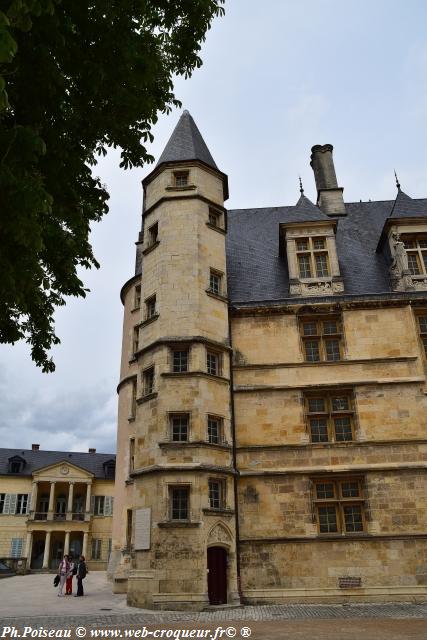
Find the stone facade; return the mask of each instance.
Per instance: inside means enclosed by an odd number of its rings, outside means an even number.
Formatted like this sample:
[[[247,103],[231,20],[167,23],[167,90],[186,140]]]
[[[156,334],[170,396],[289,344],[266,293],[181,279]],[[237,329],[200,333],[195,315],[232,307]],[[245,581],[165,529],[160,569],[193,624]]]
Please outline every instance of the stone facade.
[[[317,208],[304,197],[279,222],[273,210],[279,257],[274,270],[257,263],[248,274],[255,280],[244,301],[232,295],[237,272],[248,279],[243,260],[264,240],[255,235],[247,247],[244,224],[232,242],[227,241],[226,178],[216,167],[189,113],[184,113],[157,167],[144,180],[143,232],[140,237],[141,270],[123,286],[124,320],[119,405],[116,493],[110,573],[115,591],[126,591],[131,605],[161,609],[201,609],[210,604],[382,599],[425,599],[427,592],[427,387],[426,382],[427,300],[420,291],[411,299],[404,289],[383,291],[394,255],[388,232],[396,231],[394,223],[386,223],[373,268],[378,271],[378,291],[355,294],[351,274],[342,265],[341,221],[347,214],[333,166],[331,145],[313,148],[319,199]],[[289,280],[286,298],[268,292],[268,283],[280,270]],[[423,233],[424,224],[419,215],[413,233]],[[415,246],[422,260],[424,241]],[[245,211],[232,214],[245,221]],[[233,275],[226,277],[231,262]]]

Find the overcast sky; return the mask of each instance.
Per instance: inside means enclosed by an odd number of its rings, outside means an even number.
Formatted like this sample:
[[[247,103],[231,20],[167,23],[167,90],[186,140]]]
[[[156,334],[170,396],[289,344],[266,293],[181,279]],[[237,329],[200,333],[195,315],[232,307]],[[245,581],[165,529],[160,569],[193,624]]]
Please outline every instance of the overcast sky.
[[[392,169],[396,168],[403,190],[413,197],[427,197],[427,37],[427,2],[420,0],[226,0],[226,16],[215,21],[202,50],[203,66],[188,80],[176,81],[176,94],[194,118],[219,168],[229,175],[230,195],[228,209],[295,204],[298,198],[298,175],[303,179],[306,195],[315,201],[314,181],[309,162],[311,145],[333,143],[336,172],[346,201],[392,199],[396,193]],[[56,329],[63,343],[52,352],[57,366],[55,374],[42,374],[32,363],[27,345],[0,346],[0,442],[3,447],[30,448],[32,443],[40,443],[42,449],[84,451],[93,446],[100,452],[115,451],[117,395],[123,310],[118,296],[122,284],[133,275],[135,246],[140,220],[142,197],[140,181],[152,168],[124,172],[119,169],[119,153],[111,152],[95,169],[110,192],[110,213],[92,231],[92,242],[101,270],[84,273],[84,281],[91,291],[86,300],[72,300],[56,313]],[[155,140],[150,151],[158,158],[182,112],[174,111],[169,117],[162,116],[154,130]]]

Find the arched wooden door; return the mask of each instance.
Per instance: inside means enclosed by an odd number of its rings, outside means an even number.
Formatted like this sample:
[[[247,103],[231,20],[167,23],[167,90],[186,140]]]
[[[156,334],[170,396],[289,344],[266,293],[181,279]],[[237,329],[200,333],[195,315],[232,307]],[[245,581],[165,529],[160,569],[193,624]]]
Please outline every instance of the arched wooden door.
[[[227,551],[221,547],[209,547],[207,551],[208,575],[208,594],[210,604],[215,605],[226,604],[227,600]]]

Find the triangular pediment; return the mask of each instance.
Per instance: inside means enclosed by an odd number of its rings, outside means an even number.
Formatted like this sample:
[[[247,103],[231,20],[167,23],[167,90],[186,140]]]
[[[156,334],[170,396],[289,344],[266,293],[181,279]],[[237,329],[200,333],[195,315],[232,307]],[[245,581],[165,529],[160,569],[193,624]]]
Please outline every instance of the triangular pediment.
[[[39,469],[33,473],[33,478],[40,480],[52,480],[54,479],[58,481],[63,480],[87,480],[92,479],[95,475],[69,461],[70,460],[65,459],[56,463],[48,465]]]

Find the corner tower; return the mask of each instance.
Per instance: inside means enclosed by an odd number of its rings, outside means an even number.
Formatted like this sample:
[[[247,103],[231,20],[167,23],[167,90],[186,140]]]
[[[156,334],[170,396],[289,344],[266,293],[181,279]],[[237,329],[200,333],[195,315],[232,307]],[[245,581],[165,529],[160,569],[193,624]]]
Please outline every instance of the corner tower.
[[[230,345],[229,341],[225,243],[227,223],[224,201],[228,196],[227,177],[217,167],[191,115],[184,111],[156,167],[143,181],[144,197],[142,229],[137,247],[136,275],[123,286],[124,320],[119,405],[116,495],[113,528],[113,547],[110,565],[116,591],[127,591],[129,605],[161,609],[200,609],[209,604],[238,602],[234,489],[233,441],[230,408]]]

